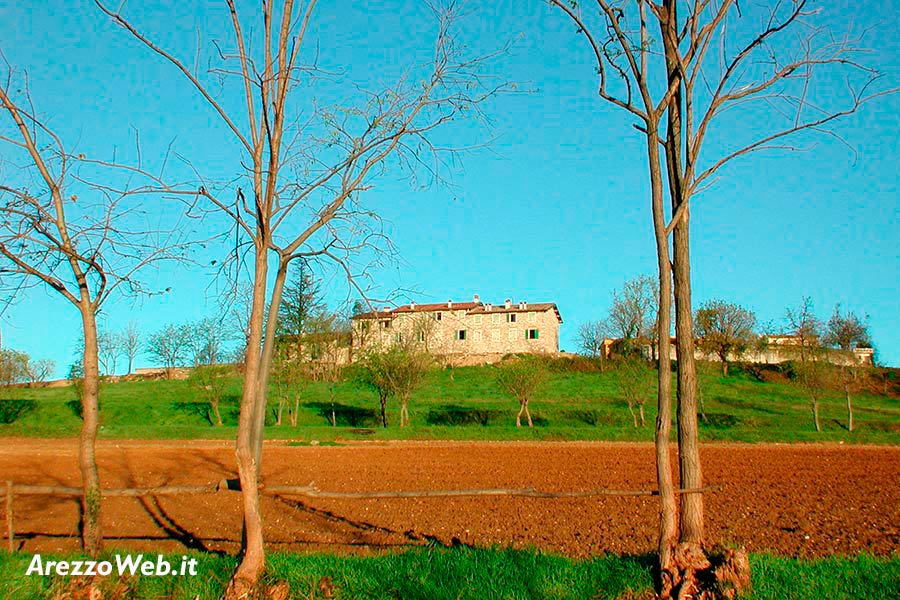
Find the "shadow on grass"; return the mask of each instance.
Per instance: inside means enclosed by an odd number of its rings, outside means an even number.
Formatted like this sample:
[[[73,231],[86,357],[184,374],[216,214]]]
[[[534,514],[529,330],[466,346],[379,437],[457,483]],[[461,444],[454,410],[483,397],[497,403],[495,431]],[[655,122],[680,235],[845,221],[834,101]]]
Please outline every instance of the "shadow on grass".
[[[504,412],[498,410],[470,407],[465,407],[460,405],[448,404],[430,410],[426,416],[426,421],[429,425],[446,426],[456,426],[475,425],[486,426]]]
[[[210,425],[217,425],[212,407],[208,402],[202,401],[196,401],[194,402],[173,402],[171,406],[173,410],[191,416],[198,417]],[[219,406],[220,413],[222,417],[223,425],[232,425],[237,424],[240,412],[239,397],[234,395],[228,395],[221,398]],[[266,418],[266,424],[270,424],[270,417],[267,413]]]
[[[0,399],[0,424],[12,424],[20,417],[34,410],[36,406],[35,401],[30,399]]]
[[[314,410],[318,415],[326,420],[331,426],[332,410],[334,414],[336,425],[356,428],[375,427],[380,424],[378,414],[374,409],[370,409],[336,403],[332,405],[330,402],[313,402],[302,405],[305,407]]]

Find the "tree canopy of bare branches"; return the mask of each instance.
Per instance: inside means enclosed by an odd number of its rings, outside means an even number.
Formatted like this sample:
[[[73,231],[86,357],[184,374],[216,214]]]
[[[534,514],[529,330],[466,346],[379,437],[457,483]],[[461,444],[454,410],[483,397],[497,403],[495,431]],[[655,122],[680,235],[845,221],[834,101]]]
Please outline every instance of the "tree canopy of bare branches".
[[[722,374],[727,377],[729,360],[733,357],[739,359],[753,342],[756,318],[753,312],[738,305],[720,300],[710,300],[697,309],[694,321],[698,346],[704,353],[717,355],[722,364]]]
[[[320,49],[313,36],[316,0],[300,3],[289,0],[249,8],[228,0],[229,39],[216,43],[216,66],[204,74],[192,69],[190,59],[162,47],[133,19],[97,0],[97,6],[141,44],[183,76],[232,138],[241,160],[235,167],[236,179],[221,186],[207,180],[198,188],[209,208],[228,218],[236,229],[236,243],[231,264],[232,273],[239,271],[246,255],[252,291],[237,446],[239,472],[243,490],[245,538],[243,558],[226,596],[236,598],[257,584],[265,559],[257,485],[260,466],[268,380],[275,347],[278,311],[291,261],[318,258],[333,261],[359,291],[367,269],[357,259],[361,251],[390,247],[374,211],[363,207],[364,194],[389,167],[410,174],[421,167],[434,175],[441,151],[428,136],[460,116],[479,115],[479,104],[498,90],[481,72],[485,57],[468,58],[451,33],[455,12],[435,9],[436,29],[434,48],[426,64],[410,65],[395,82],[377,90],[346,83],[354,98],[337,104],[319,103],[315,93],[319,82],[340,78],[317,67]],[[238,101],[225,102],[217,89],[222,83],[227,96]]]
[[[735,0],[598,0],[592,3],[549,0],[572,21],[595,61],[598,95],[604,102],[628,112],[644,139],[650,185],[650,206],[660,283],[658,331],[659,344],[657,446],[657,475],[661,501],[658,592],[663,598],[712,593],[696,574],[712,569],[703,549],[703,502],[701,494],[689,494],[676,508],[668,450],[670,414],[670,294],[674,290],[676,346],[679,360],[677,416],[681,485],[691,488],[703,487],[697,440],[696,369],[694,362],[689,220],[691,199],[715,181],[723,167],[735,160],[766,149],[798,149],[796,135],[804,132],[836,135],[830,125],[890,91],[878,87],[879,74],[861,63],[862,40],[851,31],[842,35],[816,23],[816,13],[806,0],[747,6]],[[737,125],[743,116],[765,113],[767,129],[750,131]],[[847,81],[839,91],[830,86],[834,80]]]
[[[42,118],[30,93],[27,78],[10,66],[6,77],[0,83],[0,103],[4,117],[0,125],[0,202],[3,218],[0,222],[0,287],[11,297],[39,285],[69,302],[81,315],[83,341],[82,429],[80,439],[80,467],[84,492],[82,502],[84,550],[93,555],[99,552],[102,538],[99,519],[101,498],[94,449],[99,420],[98,403],[99,381],[97,313],[113,295],[149,293],[139,277],[141,269],[162,260],[183,258],[186,247],[181,233],[174,222],[161,229],[158,215],[152,215],[152,201],[160,192],[179,194],[175,186],[169,186],[140,166],[127,166],[72,151]]]

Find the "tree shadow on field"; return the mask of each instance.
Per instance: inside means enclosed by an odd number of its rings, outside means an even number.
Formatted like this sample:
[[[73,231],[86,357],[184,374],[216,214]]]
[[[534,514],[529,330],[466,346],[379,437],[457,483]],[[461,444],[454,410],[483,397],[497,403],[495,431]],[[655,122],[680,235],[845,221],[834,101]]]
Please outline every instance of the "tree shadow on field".
[[[446,426],[457,426],[474,425],[487,426],[500,415],[502,415],[503,411],[449,404],[445,405],[429,410],[426,416],[426,421],[429,425]]]
[[[223,551],[214,551],[207,547],[205,543],[196,537],[189,531],[176,522],[162,506],[156,496],[140,497],[137,499],[146,513],[154,523],[168,538],[179,542],[188,549],[223,556],[227,553]]]
[[[700,420],[700,426],[704,428],[715,429],[729,429],[734,427],[740,423],[741,419],[733,415],[724,413],[707,413],[706,418]]]
[[[333,410],[335,419],[337,426],[357,427],[376,427],[379,423],[378,414],[374,409],[370,409],[336,403],[332,405],[330,402],[310,402],[303,405],[305,407],[313,410],[321,417],[326,419],[330,425]]]
[[[417,532],[411,529],[402,532],[366,521],[355,520],[337,513],[333,510],[324,509],[315,507],[302,500],[273,494],[273,499],[282,504],[329,525],[325,527],[334,538],[340,537],[342,533],[350,533],[353,540],[350,545],[378,547],[384,547],[400,545],[407,546],[418,546],[427,545],[454,548],[463,546],[474,549],[473,545],[463,542],[457,537],[452,537],[449,541],[432,534]],[[400,543],[387,543],[383,537],[379,539],[379,535],[397,539]],[[337,539],[332,539],[331,545],[341,544]],[[334,528],[335,526],[348,529],[344,532]]]
[[[174,411],[180,412],[190,416],[198,417],[206,422],[210,425],[216,425],[214,414],[211,404],[205,401],[180,401],[173,402],[171,406]],[[240,398],[235,395],[227,395],[222,397],[219,404],[223,425],[232,425],[237,424],[240,411]]]

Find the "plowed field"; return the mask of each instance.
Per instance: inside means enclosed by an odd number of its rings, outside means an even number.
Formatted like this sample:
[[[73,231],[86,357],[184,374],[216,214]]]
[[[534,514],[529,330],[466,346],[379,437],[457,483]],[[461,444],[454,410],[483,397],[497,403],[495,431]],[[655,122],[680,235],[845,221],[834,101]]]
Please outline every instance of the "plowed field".
[[[886,554],[900,551],[900,448],[829,445],[758,445],[714,444],[702,446],[705,482],[725,486],[705,494],[709,540],[744,544],[750,550],[805,556],[863,552]],[[508,497],[504,496],[367,499],[333,499],[263,495],[267,541],[280,550],[349,552],[427,543],[532,546],[576,557],[602,553],[646,553],[655,545],[656,498],[647,496],[560,498]],[[491,488],[530,488],[551,492],[605,488],[631,490],[654,489],[653,448],[648,444],[590,443],[507,443],[407,442],[333,447],[266,445],[262,478],[266,485],[314,485],[322,490],[343,492]],[[108,546],[126,549],[176,551],[187,548],[236,552],[241,535],[240,494],[223,490],[214,494],[137,498],[109,498],[104,501],[103,526]],[[219,442],[106,442],[99,443],[98,454],[103,488],[202,484],[236,477],[233,445]],[[0,442],[0,480],[23,484],[78,485],[77,446],[71,441],[5,439]],[[13,504],[18,548],[27,551],[65,551],[78,549],[78,500],[43,496],[18,496]]]

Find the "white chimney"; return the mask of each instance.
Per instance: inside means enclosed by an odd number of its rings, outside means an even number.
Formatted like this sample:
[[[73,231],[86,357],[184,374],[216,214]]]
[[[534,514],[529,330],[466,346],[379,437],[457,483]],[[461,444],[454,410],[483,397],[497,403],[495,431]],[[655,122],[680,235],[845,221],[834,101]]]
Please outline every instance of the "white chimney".
[[[491,311],[492,309],[492,304],[490,303],[486,303],[485,306],[485,310],[487,311]]]
[[[522,301],[520,301],[519,305],[519,309],[522,310],[527,310],[527,306],[526,302]]]
[[[507,298],[505,301],[505,307],[506,309],[510,309],[511,307],[511,299]]]
[[[391,311],[391,307],[388,305],[384,305],[383,307],[383,311],[385,312],[389,312]]]
[[[480,303],[480,298],[478,294],[474,294],[473,301],[475,303]]]
[[[447,308],[450,309],[452,309],[453,305],[452,299],[447,301]]]
[[[415,306],[416,306],[414,301],[411,301],[409,305],[410,309],[411,310],[415,310]]]

